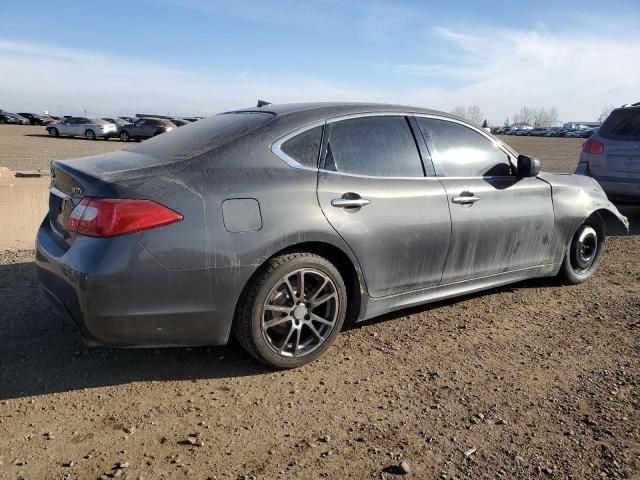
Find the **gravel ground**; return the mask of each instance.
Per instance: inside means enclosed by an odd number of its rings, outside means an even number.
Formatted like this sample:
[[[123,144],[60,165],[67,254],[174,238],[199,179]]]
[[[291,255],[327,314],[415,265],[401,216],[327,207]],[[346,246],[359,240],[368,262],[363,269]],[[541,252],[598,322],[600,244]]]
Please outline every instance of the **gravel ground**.
[[[550,279],[530,281],[459,299],[392,314],[344,332],[330,350],[315,363],[294,371],[272,372],[253,361],[238,347],[148,350],[86,349],[71,328],[63,327],[37,300],[32,252],[0,253],[0,416],[0,478],[63,479],[112,477],[157,479],[394,478],[447,479],[512,478],[639,478],[640,466],[640,263],[640,232],[636,227],[630,237],[609,237],[599,273],[587,283],[575,287],[560,286]],[[567,171],[574,169],[580,140],[506,137],[518,150],[541,157],[545,169]],[[83,145],[71,155],[121,143],[37,138],[43,162],[60,154],[48,145],[67,144]],[[633,223],[640,222],[640,209],[624,209]],[[0,154],[14,158],[3,142]]]

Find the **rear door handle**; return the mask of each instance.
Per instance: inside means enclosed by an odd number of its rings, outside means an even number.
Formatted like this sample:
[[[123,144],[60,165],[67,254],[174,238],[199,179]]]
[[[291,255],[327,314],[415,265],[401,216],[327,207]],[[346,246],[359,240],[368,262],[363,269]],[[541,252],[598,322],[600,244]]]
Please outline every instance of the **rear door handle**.
[[[371,203],[370,200],[363,198],[346,198],[337,198],[332,200],[331,203],[332,206],[338,208],[359,208],[367,205]]]
[[[452,198],[452,203],[459,204],[463,205],[472,204],[480,200],[480,197],[473,195],[459,195],[461,196],[456,196]]]

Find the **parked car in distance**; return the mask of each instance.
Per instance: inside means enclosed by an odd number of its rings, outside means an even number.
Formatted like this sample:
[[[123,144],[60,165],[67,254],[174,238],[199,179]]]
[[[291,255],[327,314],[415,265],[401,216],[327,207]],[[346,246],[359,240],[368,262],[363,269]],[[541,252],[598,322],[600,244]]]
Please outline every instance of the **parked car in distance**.
[[[51,118],[45,115],[41,115],[32,113],[22,113],[22,112],[17,114],[29,120],[30,124],[33,125],[44,126],[49,124],[52,120]]]
[[[564,136],[566,131],[564,128],[558,127],[552,127],[548,129],[548,131],[543,135],[546,137],[562,137]]]
[[[8,112],[1,110],[0,113],[0,124],[8,124],[25,125],[29,125],[30,123],[28,119],[21,116],[17,114]]]
[[[107,140],[117,134],[117,128],[115,124],[107,122],[100,118],[75,117],[65,118],[63,122],[56,124],[48,125],[46,128],[50,136],[56,137],[61,136],[83,137],[90,140],[95,140],[99,138]]]
[[[134,122],[139,119],[136,117],[124,116],[120,116],[119,118],[126,121],[126,122],[130,123],[134,123]]]
[[[559,275],[564,282],[575,285],[591,277],[598,267],[605,238],[605,220],[629,225],[593,179],[584,176],[541,173],[537,159],[520,154],[478,127],[439,111],[395,105],[324,103],[267,106],[219,114],[124,150],[70,161],[53,161],[49,211],[37,235],[36,265],[42,294],[55,310],[73,320],[91,343],[123,346],[216,345],[227,343],[232,332],[249,354],[276,368],[293,368],[314,360],[329,347],[346,322],[360,322],[395,310],[537,277]]]
[[[548,130],[548,128],[542,127],[536,127],[532,129],[527,131],[527,135],[530,136],[543,136]]]
[[[176,128],[176,126],[170,121],[165,119],[151,118],[142,118],[136,120],[134,123],[120,128],[118,135],[121,141],[126,142],[130,140],[142,140],[153,137],[160,134],[168,132]]]
[[[110,123],[111,123],[115,124],[119,131],[120,128],[130,124],[132,122],[129,122],[119,117],[111,118],[107,117],[103,117],[102,119]]]
[[[179,127],[187,125],[191,123],[193,123],[189,121],[181,118],[173,118],[170,120],[175,126]]]
[[[589,139],[584,143],[577,168],[576,173],[590,176],[598,181],[611,200],[620,203],[640,204],[640,106],[630,106],[615,109],[599,128],[595,130]]]

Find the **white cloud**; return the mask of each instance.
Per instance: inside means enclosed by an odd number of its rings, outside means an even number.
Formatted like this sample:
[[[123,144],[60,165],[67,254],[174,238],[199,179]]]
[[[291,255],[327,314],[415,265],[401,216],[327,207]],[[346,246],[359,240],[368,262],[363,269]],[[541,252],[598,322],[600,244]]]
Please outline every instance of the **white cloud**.
[[[363,68],[361,84],[353,85],[279,72],[276,67],[268,74],[260,72],[194,71],[184,67],[154,63],[143,59],[102,54],[88,51],[52,47],[40,44],[0,41],[1,108],[18,111],[62,110],[65,114],[81,113],[86,106],[88,114],[118,114],[144,112],[180,114],[204,114],[253,105],[258,98],[279,102],[343,100],[400,103],[450,110],[456,105],[478,104],[491,121],[500,123],[522,106],[556,106],[563,120],[588,120],[597,118],[603,105],[616,105],[639,100],[640,68],[640,33],[630,33],[634,37],[622,39],[615,31],[598,36],[577,32],[552,32],[538,26],[528,31],[483,28],[459,29],[436,28],[433,32],[442,48],[440,57],[446,59],[436,64],[387,64],[378,66],[386,75],[376,75],[376,88],[367,84],[367,76],[376,74]],[[396,24],[402,12],[391,23]],[[381,87],[381,78],[387,79]]]
[[[539,27],[529,31],[497,30],[479,30],[474,35],[437,27],[436,33],[453,47],[450,63],[435,65],[394,65],[389,68],[399,74],[449,79],[456,85],[451,88],[426,88],[413,91],[415,101],[420,102],[431,100],[431,104],[441,108],[461,104],[479,104],[490,119],[498,122],[524,105],[537,106],[557,106],[563,119],[591,120],[596,118],[602,106],[608,104],[618,105],[640,100],[640,62],[640,32],[634,38],[597,36],[575,32],[554,33]]]

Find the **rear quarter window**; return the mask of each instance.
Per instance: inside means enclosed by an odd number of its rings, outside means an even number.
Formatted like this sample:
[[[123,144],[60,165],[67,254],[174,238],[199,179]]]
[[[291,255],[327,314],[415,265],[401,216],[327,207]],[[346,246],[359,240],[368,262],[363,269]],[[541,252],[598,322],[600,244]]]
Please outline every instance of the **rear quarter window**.
[[[281,147],[282,152],[303,166],[312,168],[316,168],[318,164],[319,153],[322,136],[323,126],[317,126],[303,132],[291,138],[283,143]]]
[[[154,137],[128,150],[132,152],[176,159],[187,159],[217,148],[250,132],[265,124],[273,118],[273,114],[254,112],[242,112],[240,113],[228,113],[215,115],[185,126]]]

